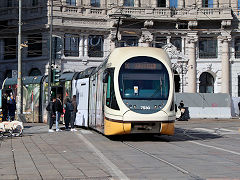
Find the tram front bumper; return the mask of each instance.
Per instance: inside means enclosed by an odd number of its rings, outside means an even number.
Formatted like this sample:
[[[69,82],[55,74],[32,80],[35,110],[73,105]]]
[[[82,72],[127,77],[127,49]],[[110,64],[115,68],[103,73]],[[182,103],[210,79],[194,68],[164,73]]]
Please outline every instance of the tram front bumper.
[[[107,135],[116,135],[127,134],[134,133],[132,134],[139,133],[154,134],[158,134],[173,135],[174,133],[174,121],[160,122],[153,121],[147,122],[140,122],[142,121],[134,122],[136,121],[131,122],[117,121],[111,120],[107,118],[105,118],[104,121],[104,134]]]

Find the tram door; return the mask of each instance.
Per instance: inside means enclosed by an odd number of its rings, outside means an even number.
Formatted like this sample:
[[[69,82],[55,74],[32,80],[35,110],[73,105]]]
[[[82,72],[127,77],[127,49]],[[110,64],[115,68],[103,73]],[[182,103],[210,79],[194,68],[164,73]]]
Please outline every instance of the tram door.
[[[81,79],[77,80],[76,84],[76,88],[77,104],[77,110],[76,121],[76,125],[81,126],[89,127],[88,126],[88,108],[89,102],[88,104],[89,96],[89,78],[83,78],[85,79]]]
[[[96,103],[96,127],[99,128],[100,131],[103,131],[104,126],[103,113],[103,85],[102,78],[103,80],[103,73],[98,73],[97,78],[97,87],[96,96],[97,94]]]
[[[90,78],[90,91],[89,106],[89,126],[92,127],[96,127],[96,98],[97,98],[96,94],[97,86],[96,88],[97,84],[96,75],[95,75]]]

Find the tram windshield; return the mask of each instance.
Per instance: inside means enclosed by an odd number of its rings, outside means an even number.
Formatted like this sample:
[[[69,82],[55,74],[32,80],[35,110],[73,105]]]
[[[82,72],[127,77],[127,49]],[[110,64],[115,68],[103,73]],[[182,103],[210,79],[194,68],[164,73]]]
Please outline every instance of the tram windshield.
[[[169,75],[165,66],[161,62],[156,59],[151,57],[140,56],[136,57],[130,59],[123,64],[120,70],[119,77],[119,84],[121,96],[124,99],[131,99],[154,100],[167,100],[169,93]]]

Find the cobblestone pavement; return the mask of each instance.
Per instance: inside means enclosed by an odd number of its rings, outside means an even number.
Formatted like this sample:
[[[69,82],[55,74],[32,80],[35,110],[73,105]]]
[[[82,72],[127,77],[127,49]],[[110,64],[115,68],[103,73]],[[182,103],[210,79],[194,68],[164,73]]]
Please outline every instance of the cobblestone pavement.
[[[85,144],[73,132],[67,131],[48,133],[48,127],[44,124],[25,124],[24,135],[21,137],[4,138],[1,140],[0,157],[0,179],[21,179],[25,180],[27,179],[31,180],[36,179],[109,179],[111,176],[106,168],[102,164],[97,156],[89,150]]]
[[[94,131],[78,128],[78,132],[65,131],[49,133],[47,124],[32,123],[24,124],[24,133],[23,137],[4,137],[0,142],[0,179],[19,179],[23,180],[44,179],[56,180],[60,179],[73,180],[84,179],[102,180],[109,179],[113,180],[118,179],[146,179],[157,180],[161,179],[166,180],[183,180],[187,179],[194,180],[207,179],[211,180],[234,179],[240,179],[240,119],[194,119],[187,121],[176,121],[176,132],[174,136],[151,136],[141,135],[119,136],[115,138],[108,138]]]

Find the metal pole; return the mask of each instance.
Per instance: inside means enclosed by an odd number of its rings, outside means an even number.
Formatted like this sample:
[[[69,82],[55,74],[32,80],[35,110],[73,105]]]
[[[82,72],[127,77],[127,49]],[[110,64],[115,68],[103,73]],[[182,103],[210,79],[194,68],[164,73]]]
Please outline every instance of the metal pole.
[[[19,115],[22,114],[22,65],[21,48],[22,50],[21,43],[21,24],[22,26],[21,17],[22,19],[21,15],[22,5],[22,0],[19,0],[19,24],[18,41],[18,70],[17,87],[17,114],[18,120],[20,120]]]
[[[183,80],[183,61],[182,63],[181,69],[182,71],[182,94],[184,90],[183,87],[184,89]]]
[[[51,97],[51,81],[52,71],[51,73],[52,69],[52,39],[53,23],[53,0],[51,0],[50,9],[50,25],[49,40],[49,62],[48,77],[48,103],[49,103],[51,99],[50,95]],[[48,123],[50,119],[49,118],[51,117],[48,117]],[[49,116],[49,113],[48,114]]]

